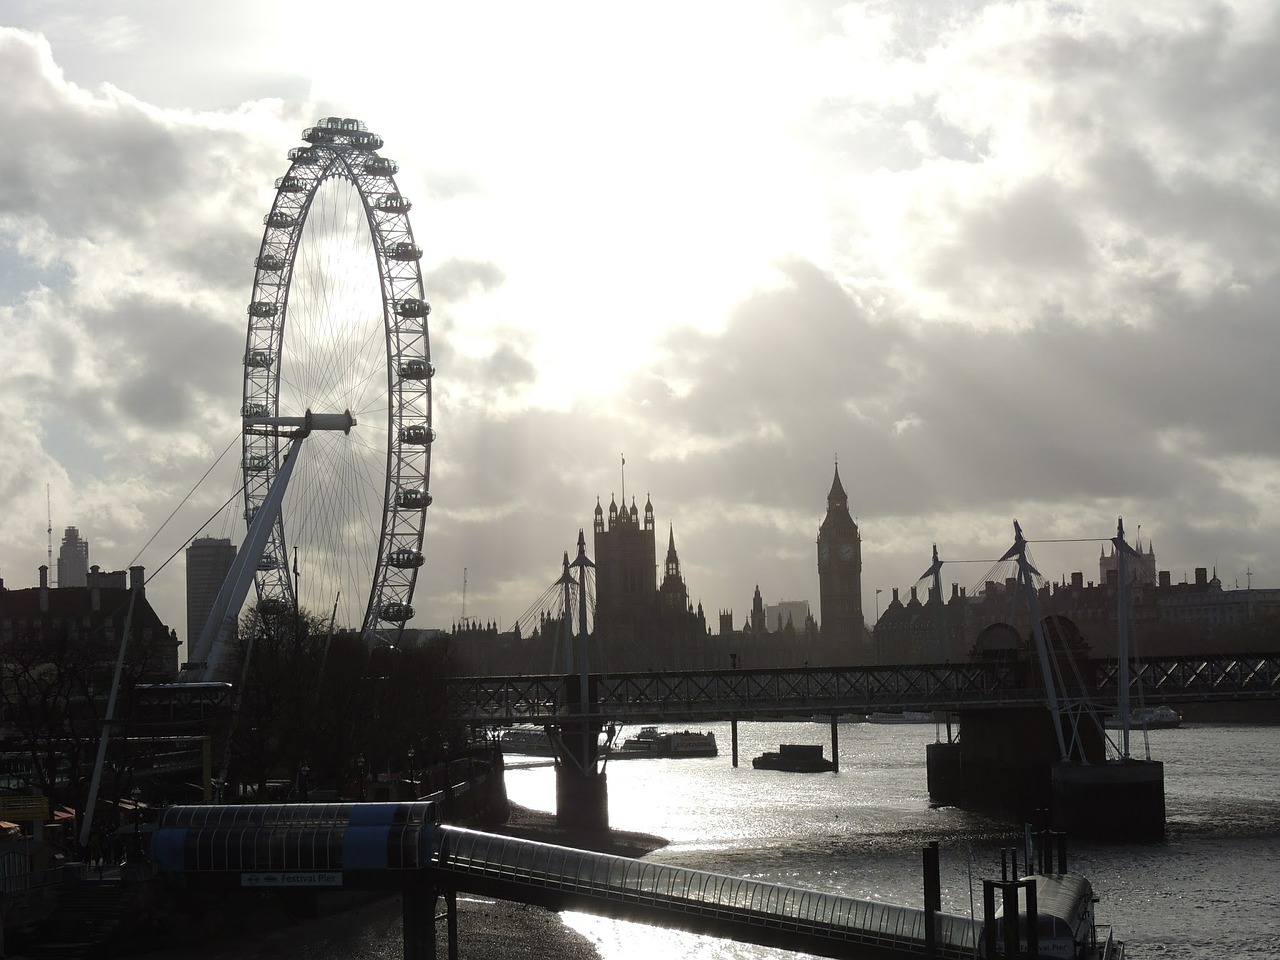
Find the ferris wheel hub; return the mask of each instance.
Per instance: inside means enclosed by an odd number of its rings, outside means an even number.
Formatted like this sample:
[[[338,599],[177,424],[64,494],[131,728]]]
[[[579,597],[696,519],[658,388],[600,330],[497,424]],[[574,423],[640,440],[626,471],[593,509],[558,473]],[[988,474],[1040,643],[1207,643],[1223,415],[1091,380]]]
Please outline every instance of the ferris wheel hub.
[[[342,413],[317,413],[307,410],[303,417],[279,416],[266,416],[244,417],[245,429],[257,433],[294,437],[304,437],[315,431],[340,431],[348,435],[352,427],[358,424],[348,409]]]

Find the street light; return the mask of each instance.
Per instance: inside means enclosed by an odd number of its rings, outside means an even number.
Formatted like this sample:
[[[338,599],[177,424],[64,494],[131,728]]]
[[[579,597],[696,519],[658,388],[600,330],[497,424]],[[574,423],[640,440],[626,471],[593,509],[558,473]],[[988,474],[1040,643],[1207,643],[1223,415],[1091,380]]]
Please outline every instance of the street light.
[[[407,751],[409,770],[409,781],[411,789],[411,799],[416,799],[416,780],[414,772],[414,766],[415,750],[411,745]]]
[[[299,775],[299,792],[303,803],[307,800],[309,792],[309,779],[310,769],[305,759],[300,768]]]
[[[365,776],[367,763],[363,754],[359,754],[356,762],[358,770],[360,786],[359,798],[361,802],[365,800]]]
[[[130,795],[134,805],[134,856],[141,861],[140,825],[141,813],[139,803],[142,793],[139,787],[135,785],[132,789]]]

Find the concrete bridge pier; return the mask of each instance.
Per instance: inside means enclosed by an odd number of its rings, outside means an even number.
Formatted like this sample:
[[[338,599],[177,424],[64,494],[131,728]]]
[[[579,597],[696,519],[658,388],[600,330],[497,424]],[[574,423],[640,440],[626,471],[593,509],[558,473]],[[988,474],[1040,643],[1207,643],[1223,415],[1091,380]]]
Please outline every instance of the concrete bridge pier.
[[[556,817],[558,826],[606,832],[609,828],[607,774],[599,768],[597,741],[602,725],[596,721],[587,725],[590,746],[584,751],[580,743],[585,738],[578,732],[561,730],[561,744],[557,747],[556,766]]]
[[[961,738],[927,746],[928,783],[931,802],[1025,821],[1038,820],[1043,810],[1050,811],[1050,826],[1077,836],[1158,841],[1164,837],[1165,810],[1162,763],[1147,761],[1107,761],[1105,736],[1094,724],[1082,722],[1065,736],[1077,738],[1081,759],[1062,761],[1053,716],[1045,707],[961,711]]]
[[[1062,762],[1053,765],[1051,781],[1053,827],[1073,835],[1086,835],[1105,839],[1144,842],[1158,842],[1164,839],[1166,814],[1162,762],[1130,759],[1090,765]]]
[[[607,778],[601,764],[600,736],[605,724],[589,709],[594,700],[595,677],[587,683],[571,683],[567,702],[570,708],[579,715],[549,730],[555,751],[557,803],[556,814],[558,825],[594,831],[609,830]]]

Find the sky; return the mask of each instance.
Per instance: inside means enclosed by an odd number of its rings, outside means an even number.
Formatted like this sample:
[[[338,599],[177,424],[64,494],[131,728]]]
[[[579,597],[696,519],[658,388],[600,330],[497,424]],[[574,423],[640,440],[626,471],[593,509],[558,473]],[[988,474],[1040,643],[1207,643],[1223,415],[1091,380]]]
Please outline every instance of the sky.
[[[818,599],[815,539],[836,463],[863,536],[863,607],[870,618],[928,567],[933,543],[944,560],[982,561],[1002,554],[1018,518],[1044,575],[1097,577],[1097,556],[1120,516],[1178,582],[1209,566],[1228,586],[1280,587],[1280,324],[1280,8],[1271,2],[733,2],[602,4],[584,2],[348,5],[237,0],[195,6],[154,0],[11,0],[0,15],[0,403],[0,574],[8,588],[30,586],[65,525],[77,525],[104,570],[146,565],[150,600],[183,633],[183,543],[196,533],[241,539],[232,511],[217,512],[235,481],[221,452],[238,434],[246,313],[264,215],[304,128],[329,115],[358,117],[385,140],[421,246],[436,369],[430,510],[413,626],[446,628],[463,615],[509,627],[545,592],[599,500],[651,498],[661,537],[673,532],[691,601],[744,622],[757,584],[766,602]],[[972,590],[990,563],[944,567],[943,580]]]

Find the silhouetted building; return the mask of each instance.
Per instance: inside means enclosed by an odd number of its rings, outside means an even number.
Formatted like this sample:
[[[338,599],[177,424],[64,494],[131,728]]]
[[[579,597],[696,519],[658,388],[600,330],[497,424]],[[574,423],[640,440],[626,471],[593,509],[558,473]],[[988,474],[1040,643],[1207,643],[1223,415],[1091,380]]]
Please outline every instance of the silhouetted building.
[[[612,497],[607,517],[598,499],[593,518],[596,581],[595,654],[603,669],[612,671],[694,669],[712,665],[721,666],[709,645],[704,612],[699,604],[696,609],[689,604],[688,591],[681,575],[673,528],[669,528],[669,540],[661,585],[657,580],[655,523],[652,502],[647,498],[642,522],[633,498],[631,506],[620,508]]]
[[[89,543],[81,539],[78,530],[75,526],[67,526],[65,530],[57,561],[57,574],[56,587],[83,587],[87,585],[89,547]]]
[[[1258,651],[1274,648],[1280,619],[1280,590],[1224,590],[1216,574],[1210,577],[1207,567],[1196,568],[1193,582],[1173,583],[1168,571],[1156,571],[1154,550],[1150,545],[1131,569],[1128,619],[1134,655],[1151,656],[1220,651]],[[879,663],[952,662],[968,660],[981,633],[993,624],[1007,624],[1025,636],[1031,636],[1025,590],[1018,578],[1010,576],[1001,581],[988,581],[972,596],[953,582],[949,601],[941,605],[930,587],[927,601],[921,602],[912,586],[909,600],[903,604],[895,587],[892,600],[877,622],[874,636],[876,659]],[[1119,589],[1115,554],[1104,549],[1099,559],[1099,582],[1085,581],[1082,572],[1073,572],[1068,579],[1043,584],[1036,590],[1041,617],[1069,620],[1089,656],[1103,658],[1116,656]]]
[[[129,658],[146,678],[167,680],[176,677],[178,670],[178,638],[161,620],[146,598],[143,567],[136,566],[127,571],[101,572],[95,565],[87,573],[85,587],[49,587],[47,566],[41,564],[39,587],[9,590],[0,582],[0,652],[21,649],[38,654],[42,646],[53,650],[65,647],[86,652],[83,662],[98,664],[108,683],[129,612],[131,594],[137,589],[130,625]]]
[[[825,644],[833,651],[842,649],[848,652],[847,662],[853,662],[864,653],[864,626],[861,597],[861,580],[862,564],[860,534],[848,508],[848,498],[841,482],[837,465],[827,500],[827,511],[818,532],[817,546],[820,601],[820,631]]]
[[[194,645],[199,639],[227,573],[235,560],[236,548],[229,539],[208,537],[194,539],[186,552],[186,595],[187,611],[186,640],[189,645]]]
[[[720,640],[723,651],[721,659],[727,656],[731,667],[749,669],[789,668],[828,663],[817,625],[806,601],[784,601],[774,605],[765,605],[758,584],[752,598],[752,612],[741,630],[732,629],[732,612],[722,612],[720,616]]]

